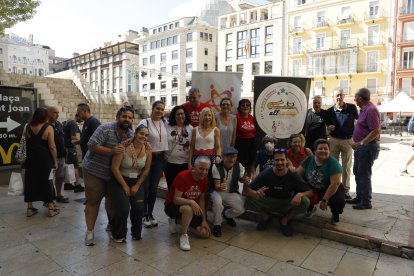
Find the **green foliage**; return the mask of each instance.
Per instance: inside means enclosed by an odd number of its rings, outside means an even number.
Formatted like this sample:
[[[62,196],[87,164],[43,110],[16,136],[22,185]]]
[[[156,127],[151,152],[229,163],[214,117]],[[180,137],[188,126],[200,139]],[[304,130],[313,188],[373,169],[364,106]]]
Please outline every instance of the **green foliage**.
[[[40,5],[40,1],[34,0],[0,0],[0,35],[3,35],[6,28],[10,28],[19,22],[22,22],[31,19],[34,15],[36,11],[35,9]]]

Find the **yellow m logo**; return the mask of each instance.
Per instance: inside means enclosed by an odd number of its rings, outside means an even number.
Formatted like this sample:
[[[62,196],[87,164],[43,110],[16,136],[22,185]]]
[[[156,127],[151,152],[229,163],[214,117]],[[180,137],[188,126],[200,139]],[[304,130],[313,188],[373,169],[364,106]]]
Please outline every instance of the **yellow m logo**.
[[[18,147],[19,145],[19,143],[13,143],[9,148],[7,152],[7,154],[1,145],[0,148],[0,153],[2,158],[3,164],[3,165],[8,164],[10,164],[12,159],[12,155],[14,147]]]

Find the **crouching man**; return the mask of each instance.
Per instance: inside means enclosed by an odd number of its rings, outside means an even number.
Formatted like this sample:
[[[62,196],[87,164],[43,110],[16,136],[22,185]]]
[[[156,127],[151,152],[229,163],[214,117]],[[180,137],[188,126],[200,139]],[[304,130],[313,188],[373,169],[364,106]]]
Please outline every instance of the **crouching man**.
[[[286,149],[277,147],[274,151],[273,167],[266,169],[255,178],[249,186],[244,186],[243,194],[248,197],[245,204],[246,209],[259,212],[260,220],[256,227],[259,231],[266,229],[271,220],[271,213],[277,213],[282,215],[280,222],[280,228],[283,235],[288,236],[293,236],[293,229],[290,223],[293,218],[300,214],[305,214],[310,203],[309,199],[312,194],[311,190],[299,175],[295,172],[291,172],[287,167],[288,162],[286,154]]]
[[[235,160],[237,160],[238,151],[232,147],[228,147],[223,150],[223,161],[218,164],[214,164],[212,168],[212,173],[214,189],[211,193],[213,217],[213,235],[219,238],[222,234],[221,225],[224,217],[230,226],[235,227],[236,225],[234,218],[239,216],[245,212],[244,206],[244,202],[239,192],[239,181],[246,185],[250,182],[250,178],[244,175],[245,170],[243,166]],[[225,210],[223,204],[229,207],[229,208]]]
[[[205,201],[205,195],[208,190],[208,179],[207,177],[211,162],[209,158],[204,156],[200,156],[195,160],[194,167],[191,169],[185,170],[177,175],[173,182],[170,190],[165,201],[165,213],[169,216],[170,228],[171,233],[175,228],[175,223],[177,222],[181,224],[182,232],[180,239],[180,249],[186,251],[190,250],[189,238],[187,233],[190,226],[194,231],[193,233],[202,238],[208,238],[211,232],[206,218]]]

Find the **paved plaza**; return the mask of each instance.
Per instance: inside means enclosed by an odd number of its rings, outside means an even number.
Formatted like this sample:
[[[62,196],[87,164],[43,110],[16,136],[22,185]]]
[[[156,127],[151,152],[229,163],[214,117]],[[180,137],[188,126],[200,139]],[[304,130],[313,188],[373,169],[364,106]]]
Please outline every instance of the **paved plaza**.
[[[41,212],[30,218],[25,217],[26,206],[23,202],[23,198],[7,196],[7,184],[0,185],[0,275],[195,275],[410,275],[414,275],[414,262],[408,259],[411,253],[410,249],[414,244],[412,221],[414,186],[414,177],[400,176],[399,172],[412,150],[408,145],[409,136],[390,136],[383,136],[382,151],[374,166],[373,189],[373,210],[356,211],[347,205],[339,225],[334,227],[328,224],[329,213],[318,210],[313,218],[295,222],[296,234],[289,239],[280,234],[276,223],[264,232],[255,231],[255,223],[247,220],[237,219],[238,228],[232,228],[224,224],[222,237],[203,240],[190,236],[191,252],[182,252],[178,246],[178,235],[169,233],[166,215],[163,210],[163,199],[157,199],[155,215],[160,222],[158,228],[143,229],[143,239],[139,241],[132,240],[130,236],[125,244],[118,244],[111,241],[105,229],[107,220],[102,205],[95,231],[98,243],[92,247],[86,247],[83,242],[85,227],[82,199],[85,195],[64,192],[72,201],[67,204],[60,204],[61,214],[52,218],[46,217],[47,209],[42,207],[40,203],[34,204]],[[409,171],[414,172],[414,166],[410,166]],[[355,191],[355,185],[353,181],[351,190]]]

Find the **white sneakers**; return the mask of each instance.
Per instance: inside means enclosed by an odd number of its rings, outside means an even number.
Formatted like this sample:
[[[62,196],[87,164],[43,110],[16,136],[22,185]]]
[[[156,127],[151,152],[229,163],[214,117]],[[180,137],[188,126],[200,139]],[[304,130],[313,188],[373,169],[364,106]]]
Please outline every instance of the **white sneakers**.
[[[182,234],[180,237],[180,249],[184,251],[189,251],[191,249],[189,241],[189,237],[188,234]]]
[[[169,230],[171,234],[173,234],[177,233],[177,232],[176,225],[177,227],[175,219],[169,218],[168,217],[169,225]]]
[[[158,221],[154,218],[152,214],[148,216],[151,224],[153,228],[154,227],[157,227],[158,225]]]
[[[154,215],[145,215],[143,219],[143,224],[145,228],[157,227],[158,225],[158,221],[152,216]]]
[[[119,243],[124,243],[125,241],[125,239],[124,238],[120,238],[118,239],[114,238],[112,234],[111,233],[111,238],[114,242]]]
[[[94,233],[93,231],[87,231],[85,237],[85,245],[87,246],[91,246],[95,244]]]

